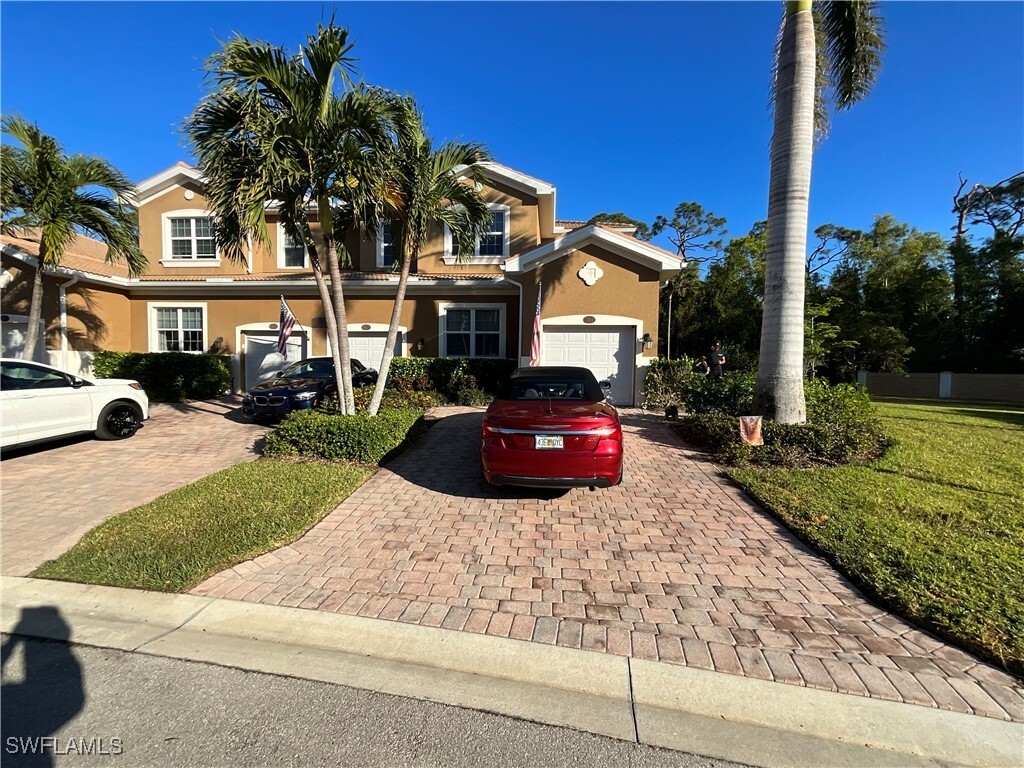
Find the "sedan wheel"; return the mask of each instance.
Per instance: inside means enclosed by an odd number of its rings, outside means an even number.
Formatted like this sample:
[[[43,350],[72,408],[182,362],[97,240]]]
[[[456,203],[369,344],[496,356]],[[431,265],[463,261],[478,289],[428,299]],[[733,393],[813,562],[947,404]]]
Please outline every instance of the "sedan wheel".
[[[141,413],[137,406],[127,403],[112,403],[103,410],[100,417],[96,434],[100,439],[109,440],[119,440],[133,436],[141,425]]]

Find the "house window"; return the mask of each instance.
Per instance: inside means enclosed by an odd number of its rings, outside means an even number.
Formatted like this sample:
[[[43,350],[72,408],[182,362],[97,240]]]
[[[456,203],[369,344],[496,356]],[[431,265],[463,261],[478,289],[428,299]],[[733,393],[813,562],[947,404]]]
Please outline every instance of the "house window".
[[[441,325],[443,340],[443,356],[448,357],[500,357],[504,354],[503,343],[503,324],[504,305],[449,305],[442,308]]]
[[[155,307],[155,327],[156,351],[165,352],[203,352],[205,347],[204,338],[204,309],[200,307]]]
[[[285,268],[302,268],[306,266],[306,258],[307,254],[305,244],[292,238],[287,232],[284,232],[281,245],[282,258],[278,266]]]
[[[174,217],[169,219],[170,231],[171,258],[176,260],[187,259],[216,259],[217,255],[213,229],[212,219],[207,217]]]
[[[472,254],[466,254],[463,260],[478,260],[487,263],[497,263],[509,256],[510,230],[510,210],[508,206],[497,204],[490,204],[491,216],[489,223],[476,243]],[[449,264],[455,263],[462,256],[457,239],[453,235],[450,229],[446,228],[446,253],[443,260]]]
[[[377,251],[377,267],[390,269],[394,266],[395,258],[395,245],[392,227],[390,220],[383,220],[378,230]]]

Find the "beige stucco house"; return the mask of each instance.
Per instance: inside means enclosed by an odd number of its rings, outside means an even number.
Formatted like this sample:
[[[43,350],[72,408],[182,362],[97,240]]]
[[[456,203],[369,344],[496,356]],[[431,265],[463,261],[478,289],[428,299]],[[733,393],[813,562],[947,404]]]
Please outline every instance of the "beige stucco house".
[[[554,186],[496,163],[486,163],[484,194],[493,212],[492,228],[471,254],[459,259],[448,232],[438,230],[428,242],[411,276],[396,355],[503,357],[529,362],[538,287],[542,288],[542,357],[545,364],[580,364],[611,380],[616,403],[635,403],[648,360],[656,354],[657,327],[659,286],[683,267],[679,257],[632,237],[628,227],[556,220]],[[74,372],[86,372],[94,350],[212,352],[232,356],[236,389],[244,389],[283,365],[276,348],[279,296],[284,296],[298,320],[287,359],[328,353],[320,302],[303,248],[292,246],[269,207],[270,246],[247,246],[242,262],[222,258],[214,245],[201,172],[181,163],[137,185],[141,246],[150,264],[143,275],[131,279],[124,266],[104,262],[104,245],[80,236],[58,273],[47,276],[44,302],[45,348],[36,354]],[[350,232],[345,243],[357,262],[343,276],[353,356],[374,368],[379,364],[397,283],[386,226],[375,243]],[[31,272],[39,246],[34,240],[4,235],[3,239],[2,337],[5,357],[20,352],[16,345],[25,327]]]

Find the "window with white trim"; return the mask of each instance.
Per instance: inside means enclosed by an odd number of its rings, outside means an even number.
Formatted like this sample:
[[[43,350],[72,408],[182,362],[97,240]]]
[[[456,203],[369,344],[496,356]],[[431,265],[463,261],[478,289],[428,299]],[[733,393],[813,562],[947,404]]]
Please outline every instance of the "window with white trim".
[[[496,263],[509,256],[510,230],[510,207],[500,204],[493,203],[488,205],[491,213],[490,221],[476,243],[472,254],[466,254],[465,260],[485,260],[492,263]],[[445,259],[448,263],[452,263],[461,257],[459,244],[450,229],[446,225],[445,230]]]
[[[154,307],[155,317],[155,335],[158,352],[204,352],[204,311],[202,307],[162,307]]]
[[[443,335],[443,348],[445,357],[501,357],[503,353],[503,305],[450,305],[444,308],[441,320],[441,327]]]
[[[281,258],[278,266],[285,268],[305,268],[307,261],[307,250],[305,244],[292,238],[285,230],[281,240]]]
[[[391,221],[386,219],[382,221],[378,230],[377,249],[377,267],[389,269],[393,267],[395,262],[395,244]]]
[[[216,243],[214,237],[212,217],[170,217],[168,221],[170,230],[170,258],[174,260],[202,260],[217,259]]]

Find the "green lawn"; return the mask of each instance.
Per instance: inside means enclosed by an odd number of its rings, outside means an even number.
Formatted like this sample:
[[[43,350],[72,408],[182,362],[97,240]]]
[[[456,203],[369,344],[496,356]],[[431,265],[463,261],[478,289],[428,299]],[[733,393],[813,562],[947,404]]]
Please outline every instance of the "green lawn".
[[[36,569],[31,576],[78,582],[172,592],[188,590],[210,575],[295,540],[341,502],[372,473],[359,466],[303,461],[279,461],[263,459],[230,467],[114,517],[89,532],[70,551]]]
[[[754,497],[774,512],[808,542],[831,558],[857,585],[907,617],[962,646],[1002,664],[1020,676],[1024,670],[1024,407],[973,403],[930,404],[890,401],[876,405],[887,430],[898,442],[883,459],[871,465],[799,470],[763,469],[729,469],[729,474]]]

